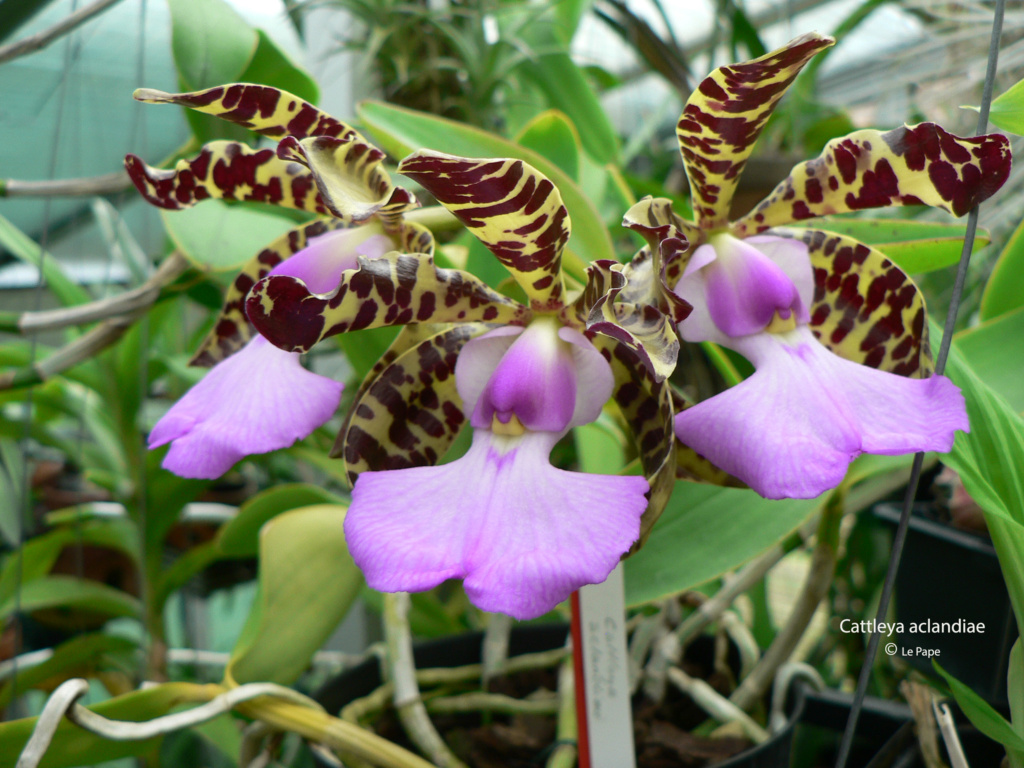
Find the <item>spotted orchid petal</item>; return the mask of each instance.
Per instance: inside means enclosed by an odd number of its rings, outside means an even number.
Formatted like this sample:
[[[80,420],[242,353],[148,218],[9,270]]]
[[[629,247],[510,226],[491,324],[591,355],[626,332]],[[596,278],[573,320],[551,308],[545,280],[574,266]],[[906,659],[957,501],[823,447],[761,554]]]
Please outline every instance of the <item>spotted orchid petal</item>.
[[[778,102],[805,64],[817,53],[834,44],[833,38],[811,33],[795,39],[783,47],[751,61],[720,67],[704,80],[688,100],[677,126],[677,134],[690,186],[694,209],[700,228],[715,229],[726,225],[732,199],[741,172],[763,128]]]
[[[196,158],[179,160],[173,169],[164,170],[147,166],[137,155],[126,155],[125,167],[133,183],[145,199],[155,206],[169,210],[188,208],[205,199],[261,202],[321,214],[329,213],[319,196],[312,175],[299,165],[279,159],[274,149],[267,148],[257,149],[239,142],[216,141],[205,144]]]
[[[392,470],[436,464],[444,455],[466,422],[455,380],[456,361],[468,340],[486,331],[486,325],[463,324],[429,336],[394,356],[389,363],[371,372],[367,383],[356,396],[348,420],[339,437],[337,452],[344,460],[346,473],[352,484],[362,472]]]
[[[244,266],[227,291],[224,304],[211,330],[193,357],[191,365],[210,367],[239,349],[255,334],[245,314],[244,303],[248,292],[257,281],[269,275],[274,268],[310,246],[314,259],[321,260],[330,268],[333,282],[318,282],[321,291],[333,290],[342,271],[356,268],[358,254],[374,258],[396,247],[389,238],[384,238],[381,226],[372,223],[356,229],[343,229],[343,223],[336,220],[319,219],[289,231],[269,244]],[[432,251],[432,238],[428,231],[418,226],[405,225],[399,238],[421,244],[425,234],[425,246]],[[368,249],[358,247],[363,241],[368,241]]]
[[[373,261],[360,259],[358,269],[343,273],[334,293],[316,294],[300,279],[283,276],[270,276],[258,282],[252,289],[246,302],[246,314],[257,330],[277,346],[292,351],[307,351],[321,339],[339,333],[386,326],[404,325],[412,323],[478,322],[521,324],[530,316],[527,308],[487,287],[481,280],[468,273],[436,267],[432,258],[422,254],[401,254],[393,252]]]
[[[410,192],[393,184],[389,175],[382,165],[385,156],[382,151],[365,142],[351,139],[319,136],[299,140],[289,136],[279,142],[277,153],[281,159],[296,162],[308,168],[317,187],[322,202],[333,216],[346,221],[361,222],[375,216],[396,224],[402,213],[419,205]]]
[[[570,219],[557,188],[541,173],[523,161],[512,159],[472,159],[420,150],[403,160],[397,171],[418,182],[461,221],[502,262],[525,292],[535,311],[550,311],[562,308],[563,286],[561,271],[561,254],[570,234]]]
[[[608,336],[633,351],[642,365],[646,368],[653,379],[660,382],[666,379],[674,370],[679,350],[679,342],[672,320],[653,305],[618,302],[614,299],[618,291],[614,289],[599,299],[592,310],[587,327],[588,332]]]
[[[832,352],[846,359],[903,376],[926,377],[933,372],[924,296],[911,278],[881,252],[847,236],[818,230],[772,230],[781,235],[796,236],[806,245],[814,274],[814,296],[810,311],[810,326],[823,345]]]
[[[624,216],[622,224],[641,235],[648,243],[625,268],[627,283],[622,295],[626,301],[656,306],[676,322],[681,322],[690,312],[690,306],[678,297],[672,289],[682,275],[693,248],[704,242],[706,233],[673,213],[671,200],[647,197],[630,207]]]
[[[246,455],[263,453],[285,447],[306,436],[332,417],[340,401],[342,384],[303,369],[298,355],[280,350],[257,335],[242,349],[210,370],[203,379],[185,394],[154,427],[149,436],[149,449],[172,443],[162,466],[182,477],[213,479],[220,476]]]
[[[889,454],[951,450],[955,430],[968,430],[964,400],[958,389],[944,376],[916,379],[895,375],[842,359],[819,344],[808,327],[800,326],[786,334],[761,333],[734,340],[734,347],[757,367],[755,374],[743,382],[675,416],[675,430],[681,440],[720,467],[748,483],[758,493],[768,498],[811,498],[840,484],[851,461],[862,453]]]
[[[293,136],[300,139],[311,136],[325,136],[347,140],[366,141],[353,128],[323,112],[313,105],[287,92],[269,86],[243,83],[234,83],[189,93],[168,93],[152,89],[137,89],[133,95],[136,100],[148,103],[173,103],[217,117],[273,139]]]
[[[476,430],[470,451],[461,459],[446,465],[360,474],[344,526],[349,549],[371,587],[383,591],[417,591],[430,588],[449,578],[464,578],[466,593],[477,607],[527,620],[548,612],[582,585],[602,582],[640,533],[639,519],[646,505],[647,482],[641,477],[594,475],[563,471],[550,465],[548,456],[560,434],[530,431],[518,436],[497,435],[487,430]]]
[[[641,519],[640,535],[633,548],[637,549],[643,544],[667,504],[675,483],[675,439],[671,428],[672,418],[672,400],[671,391],[667,381],[656,381],[640,362],[634,350],[610,337],[598,335],[593,338],[593,344],[610,364],[614,380],[612,397],[618,406],[632,434],[644,476],[648,483],[647,504]]]
[[[818,216],[896,205],[930,205],[960,216],[995,193],[1007,179],[1011,167],[1010,146],[1005,136],[996,134],[960,139],[929,122],[914,126],[905,126],[886,132],[862,130],[829,142],[818,158],[797,165],[765,200],[732,226],[733,233],[743,236],[781,225]]]

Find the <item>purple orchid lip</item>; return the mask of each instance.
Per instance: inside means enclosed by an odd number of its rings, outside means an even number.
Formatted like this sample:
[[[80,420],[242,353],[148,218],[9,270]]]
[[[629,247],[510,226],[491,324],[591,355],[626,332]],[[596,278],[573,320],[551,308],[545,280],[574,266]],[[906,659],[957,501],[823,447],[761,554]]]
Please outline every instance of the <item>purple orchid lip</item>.
[[[851,461],[862,453],[892,455],[925,451],[950,451],[956,430],[968,430],[964,400],[958,388],[942,375],[916,380],[868,367],[833,355],[815,339],[809,327],[802,325],[785,334],[761,333],[734,340],[732,347],[752,361],[757,371],[750,378],[676,415],[675,433],[686,444],[767,498],[812,498],[840,484]]]
[[[332,231],[311,239],[305,248],[272,269],[269,275],[285,275],[301,279],[313,293],[329,293],[335,289],[343,271],[354,269],[358,266],[357,257],[377,258],[394,249],[394,244],[390,238],[382,233],[377,225],[366,226]]]
[[[372,588],[387,592],[427,590],[450,578],[464,578],[466,591],[472,602],[483,610],[501,612],[522,620],[544,615],[582,585],[602,582],[639,535],[639,520],[647,504],[648,483],[643,477],[593,475],[556,469],[547,459],[560,433],[528,432],[514,437],[477,428],[470,451],[458,461],[438,466],[362,473],[354,486],[352,502],[344,524],[350,552]]]

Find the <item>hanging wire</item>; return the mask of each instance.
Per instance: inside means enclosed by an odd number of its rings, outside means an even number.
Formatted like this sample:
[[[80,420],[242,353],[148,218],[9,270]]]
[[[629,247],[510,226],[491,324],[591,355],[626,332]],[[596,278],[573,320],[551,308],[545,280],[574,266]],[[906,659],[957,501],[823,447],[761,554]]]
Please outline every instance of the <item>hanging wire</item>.
[[[13,660],[17,659],[22,649],[23,637],[21,612],[24,569],[24,549],[26,529],[31,517],[31,481],[28,462],[35,388],[33,384],[26,389],[21,441],[22,471],[20,490],[21,509],[17,522],[17,548],[15,553],[14,600],[15,631]],[[55,179],[73,50],[73,35],[68,35],[64,42],[63,64],[57,103],[56,120],[47,178],[51,181]],[[43,289],[46,283],[44,270],[49,238],[52,198],[48,197],[44,200],[37,281],[34,290],[34,311],[40,311],[42,304]],[[38,350],[37,335],[32,335],[29,341],[29,370],[34,369]],[[17,664],[15,662],[11,680],[12,693],[11,702],[18,696]],[[77,9],[78,0],[72,0],[72,13]]]
[[[890,559],[876,616],[876,626],[884,620],[887,614],[907,533],[911,508],[917,490],[924,454],[920,453],[915,455],[898,527],[894,538]],[[941,375],[945,369],[974,242],[978,221],[979,207],[975,206],[968,215],[964,244],[958,268],[935,367],[935,375]],[[881,629],[876,629],[869,641],[850,712],[840,745],[835,768],[845,768],[852,745],[854,735],[881,637]],[[1006,0],[996,0],[993,15],[992,31],[976,136],[986,132],[992,98]]]

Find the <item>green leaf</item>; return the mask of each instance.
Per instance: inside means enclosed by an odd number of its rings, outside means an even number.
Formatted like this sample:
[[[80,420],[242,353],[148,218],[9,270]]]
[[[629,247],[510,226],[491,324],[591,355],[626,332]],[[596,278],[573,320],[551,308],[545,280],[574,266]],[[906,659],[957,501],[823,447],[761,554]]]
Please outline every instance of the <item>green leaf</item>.
[[[109,666],[103,659],[112,656],[117,657],[122,663],[135,654],[140,649],[135,641],[121,636],[97,633],[78,636],[56,647],[51,657],[42,663],[26,668],[19,668],[14,686],[8,680],[0,691],[0,707],[6,707],[15,691],[22,693],[59,675],[62,677],[83,676],[88,673],[83,667],[91,671]]]
[[[219,271],[236,271],[246,264],[270,242],[284,234],[295,226],[294,219],[263,205],[230,204],[219,200],[209,199],[194,207],[177,211],[160,211],[168,234],[184,255],[200,269]]]
[[[933,665],[937,672],[944,678],[960,708],[976,728],[990,738],[1005,746],[1009,752],[1017,753],[1018,760],[1024,758],[1024,739],[1014,729],[1012,725],[979,695],[944,670],[934,659]]]
[[[624,436],[612,419],[603,412],[597,421],[575,428],[574,434],[581,470],[593,474],[619,474],[625,463]]]
[[[1013,233],[998,258],[984,290],[981,301],[980,314],[983,320],[992,319],[1024,305],[1024,292],[1020,289],[1024,281],[1024,218]]]
[[[554,4],[554,13],[558,28],[558,32],[562,39],[568,42],[572,40],[582,17],[589,10],[593,0],[557,0]]]
[[[636,554],[625,561],[626,604],[634,605],[655,600],[695,587],[739,566],[785,538],[821,505],[821,499],[772,501],[764,499],[752,491],[680,481],[646,545]]]
[[[343,531],[345,507],[338,505],[316,505],[284,513],[271,520],[261,529],[259,591],[254,610],[231,657],[226,674],[237,682],[266,681],[290,685],[306,670],[312,657],[338,625],[359,593],[363,578],[348,552]]]
[[[363,330],[357,334],[347,333],[337,335],[338,342],[354,372],[353,379],[361,382],[385,352],[400,331],[400,327],[382,327]],[[491,262],[494,262],[500,270],[500,264],[489,254]]]
[[[240,82],[269,85],[286,91],[313,104],[319,101],[320,93],[318,85],[311,75],[292,61],[263,30],[257,29],[258,43],[255,54],[249,65],[239,79]]]
[[[955,342],[951,348],[946,374],[962,391],[966,401],[970,433],[957,433],[952,452],[941,459],[959,473],[967,491],[983,510],[1016,616],[1019,630],[1024,624],[1024,422],[1017,413],[969,368]],[[940,334],[933,323],[931,336],[935,345]]]
[[[172,26],[172,50],[176,66],[187,90],[194,91],[237,81],[253,59],[259,42],[257,32],[224,0],[169,0]]]
[[[532,119],[520,132],[515,141],[522,146],[535,151],[560,168],[574,180],[580,181],[580,137],[575,127],[564,114],[556,110],[548,110]]]
[[[311,484],[293,483],[276,486],[266,490],[251,498],[242,505],[237,515],[220,529],[217,540],[217,546],[222,553],[234,557],[256,556],[259,548],[259,531],[264,524],[279,514],[302,507],[327,503],[340,503],[341,499],[327,491]]]
[[[1012,409],[1018,413],[1024,411],[1024,314],[1024,305],[1017,309],[959,333],[955,337],[958,348],[979,378],[1005,399]]]
[[[0,619],[6,619],[16,611],[30,612],[46,608],[65,607],[91,611],[110,616],[126,616],[135,617],[141,615],[141,605],[137,599],[121,591],[101,583],[69,576],[53,575],[36,579],[23,583],[20,590],[20,601],[13,596],[0,604]]]
[[[19,546],[23,526],[22,519],[24,503],[23,492],[26,478],[25,473],[26,469],[19,445],[14,439],[0,436],[0,536],[11,548]]]
[[[41,263],[43,275],[46,285],[54,294],[63,306],[77,305],[91,301],[91,297],[86,290],[74,283],[64,272],[59,263],[52,254],[44,253],[39,245],[23,233],[6,218],[0,215],[0,244],[19,260],[39,268]]]
[[[617,163],[619,155],[619,141],[617,135],[585,75],[568,54],[559,52],[542,55],[523,61],[515,69],[535,83],[545,94],[551,106],[564,112],[579,130],[583,148],[591,157],[602,164]],[[547,39],[536,41],[535,45],[542,47],[558,45],[554,34],[548,34]],[[537,26],[538,31],[543,33],[545,27]]]
[[[1024,136],[1024,80],[1020,80],[999,96],[992,102],[989,119],[991,123],[1005,131]]]
[[[361,118],[388,152],[396,157],[403,157],[417,149],[424,148],[469,157],[508,157],[521,159],[529,163],[551,180],[559,190],[572,219],[572,233],[568,247],[579,259],[576,265],[564,265],[582,278],[583,263],[601,259],[616,259],[613,245],[596,209],[570,177],[540,154],[502,138],[460,123],[375,101],[367,101],[360,104],[358,111]]]
[[[147,754],[159,743],[159,738],[142,741],[114,741],[92,734],[63,718],[38,768],[68,768]],[[108,700],[88,708],[107,718],[135,722],[153,719],[167,714],[176,706],[185,701],[205,700],[198,693],[204,687],[189,683],[164,683]],[[35,727],[37,718],[32,717],[0,724],[0,765],[13,766]]]

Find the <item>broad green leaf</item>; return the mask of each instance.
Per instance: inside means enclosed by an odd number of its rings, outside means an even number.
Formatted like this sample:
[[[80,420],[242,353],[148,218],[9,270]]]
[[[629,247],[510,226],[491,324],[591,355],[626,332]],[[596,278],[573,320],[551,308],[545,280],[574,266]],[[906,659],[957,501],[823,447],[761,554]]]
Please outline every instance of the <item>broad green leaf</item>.
[[[597,421],[575,428],[574,433],[581,471],[594,474],[621,474],[625,461],[624,449],[625,437],[615,423],[603,413]]]
[[[218,549],[227,556],[238,557],[256,556],[259,548],[259,532],[261,527],[274,517],[284,512],[312,505],[328,503],[340,503],[341,499],[327,491],[310,484],[292,483],[272,487],[247,500],[240,508],[237,515],[220,529],[217,540]]]
[[[556,110],[549,110],[533,118],[520,132],[515,140],[519,145],[535,151],[560,168],[575,181],[580,181],[580,137],[575,127],[564,114]]]
[[[382,145],[392,156],[403,157],[418,149],[425,148],[467,157],[490,158],[512,157],[524,160],[548,177],[559,190],[572,219],[572,234],[567,248],[579,257],[575,266],[563,255],[563,266],[579,278],[583,279],[583,263],[601,259],[616,259],[615,253],[609,236],[593,204],[563,171],[536,152],[479,129],[435,116],[374,101],[360,103],[359,115]]]
[[[574,36],[582,17],[588,10],[593,0],[557,0],[554,4],[554,13],[558,26],[558,31],[563,40],[570,43]]]
[[[104,657],[117,657],[121,659],[121,666],[140,649],[135,641],[121,636],[99,633],[78,636],[57,646],[49,659],[37,665],[19,669],[14,686],[8,680],[0,690],[0,707],[6,707],[15,691],[23,692],[57,676],[65,677],[80,676],[102,668],[109,668]]]
[[[64,272],[59,263],[52,254],[44,253],[39,245],[22,232],[7,219],[0,214],[0,246],[6,249],[19,260],[39,268],[41,263],[43,275],[46,285],[64,306],[76,305],[91,301],[91,297],[86,290],[73,282]]]
[[[944,678],[960,708],[976,728],[990,738],[1004,745],[1008,751],[1016,753],[1018,761],[1024,758],[1024,738],[1014,730],[1013,726],[977,693],[945,671],[934,659],[933,665],[937,672]]]
[[[5,619],[16,611],[29,612],[46,608],[65,607],[89,611],[111,616],[140,616],[142,607],[137,599],[121,591],[101,583],[69,576],[50,575],[23,583],[20,590],[20,600],[13,597],[0,603],[0,619]]]
[[[695,587],[741,565],[774,544],[783,540],[820,506],[821,499],[767,501],[752,491],[680,481],[645,546],[636,554],[625,561],[626,604],[633,605],[651,601]]]
[[[266,206],[229,204],[219,200],[210,199],[195,207],[176,211],[160,211],[168,234],[184,255],[200,269],[218,271],[236,271],[250,261],[262,248],[294,227],[295,219],[281,214]]]
[[[1024,647],[1019,636],[1013,645],[1009,658],[1007,680],[1008,701],[1010,710],[1011,723],[1016,724],[1015,729],[1019,735],[1024,729]],[[1024,755],[1020,755],[1019,763],[1024,761]]]
[[[567,53],[548,53],[523,61],[515,69],[534,82],[545,94],[551,106],[564,112],[579,130],[583,149],[594,159],[602,164],[617,163],[619,155],[619,139],[596,94],[591,87],[585,75]],[[557,44],[557,39],[549,34],[548,39],[539,42],[540,46]],[[545,28],[538,25],[538,31],[543,32]]]
[[[311,75],[292,61],[263,30],[257,29],[258,43],[255,54],[248,66],[239,78],[240,82],[270,85],[290,93],[313,104],[318,103],[320,94],[318,85]],[[231,82],[225,79],[224,83]]]
[[[177,520],[184,506],[192,501],[210,484],[209,480],[182,478],[168,471],[161,470],[160,465],[169,448],[165,446],[146,453],[146,476],[147,480],[145,508],[146,512],[144,549],[148,559],[159,561],[164,545],[164,537]]]
[[[1021,287],[1024,282],[1024,219],[1022,219],[999,256],[982,296],[980,308],[980,315],[983,320],[993,319],[1014,309],[1024,306],[1024,292]]]
[[[1014,310],[959,333],[955,337],[957,346],[978,377],[1002,397],[1018,413],[1024,412],[1024,305]]]
[[[159,738],[142,741],[112,741],[93,734],[63,718],[39,768],[70,768],[74,766],[89,765],[122,758],[143,755],[151,751],[159,742]],[[88,708],[101,715],[111,719],[139,722],[166,715],[175,707],[184,702],[208,700],[209,696],[203,695],[204,686],[177,682],[157,685],[108,700]],[[13,766],[35,727],[35,717],[0,723],[0,765]]]
[[[259,42],[257,32],[224,0],[169,0],[172,26],[172,50],[175,62],[186,90],[193,91],[237,81],[253,59]]]
[[[380,328],[366,329],[356,334],[344,333],[337,336],[339,345],[344,352],[347,360],[354,370],[353,380],[362,381],[388,348],[400,330],[398,327],[384,327]],[[489,260],[501,269],[492,255]],[[473,242],[478,242],[474,237]]]
[[[970,433],[957,433],[952,452],[941,459],[959,473],[967,491],[983,510],[1017,619],[1019,629],[1024,623],[1024,422],[1009,405],[970,369],[955,343],[950,352],[946,373],[961,389],[966,400]],[[934,344],[941,335],[933,323],[931,336]]]
[[[260,533],[260,569],[257,602],[240,639],[232,653],[226,674],[239,683],[263,681],[291,684],[306,670],[312,657],[338,625],[359,593],[363,578],[348,552],[343,531],[345,506],[322,504],[294,510],[277,516],[264,525]]]
[[[1004,131],[1024,136],[1024,80],[1020,80],[999,96],[992,102],[989,117],[990,122]]]

